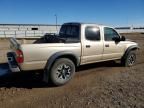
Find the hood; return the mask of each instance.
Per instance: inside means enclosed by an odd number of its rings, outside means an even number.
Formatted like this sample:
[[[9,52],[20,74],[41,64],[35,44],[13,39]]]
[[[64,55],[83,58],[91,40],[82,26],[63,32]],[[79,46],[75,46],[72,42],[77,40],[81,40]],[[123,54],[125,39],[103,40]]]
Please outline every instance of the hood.
[[[135,42],[137,41],[130,39],[126,39],[126,41]]]

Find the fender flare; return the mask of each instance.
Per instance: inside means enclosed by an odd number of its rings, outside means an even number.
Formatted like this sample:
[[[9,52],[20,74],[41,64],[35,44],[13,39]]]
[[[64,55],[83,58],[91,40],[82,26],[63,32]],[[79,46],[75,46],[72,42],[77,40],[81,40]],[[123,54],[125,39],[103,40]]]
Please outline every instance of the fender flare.
[[[46,66],[45,66],[45,70],[49,71],[52,65],[52,66],[56,59],[60,58],[60,57],[65,57],[71,59],[74,62],[75,66],[79,66],[80,63],[80,58],[75,54],[73,52],[63,51],[62,52],[58,52],[54,54],[47,60]],[[71,59],[71,58],[73,58],[73,59]],[[70,58],[70,57],[72,57]]]
[[[124,60],[130,51],[139,49],[140,48],[136,45],[135,45],[128,47],[123,56],[122,55],[122,60]]]

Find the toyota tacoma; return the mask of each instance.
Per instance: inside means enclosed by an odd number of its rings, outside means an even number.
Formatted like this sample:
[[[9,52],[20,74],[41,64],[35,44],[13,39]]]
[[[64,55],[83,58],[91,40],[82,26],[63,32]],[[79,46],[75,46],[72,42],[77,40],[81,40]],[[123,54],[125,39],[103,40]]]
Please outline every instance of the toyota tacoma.
[[[63,85],[70,81],[74,75],[76,67],[87,64],[106,61],[115,60],[120,60],[122,65],[124,66],[128,66],[129,67],[134,65],[136,61],[136,52],[139,48],[138,44],[132,41],[125,39],[125,37],[120,35],[114,28],[106,26],[96,24],[82,23],[76,23],[72,22],[74,23],[64,23],[61,27],[59,34],[47,34],[41,38],[34,41],[25,41],[23,44],[18,41],[14,38],[10,38],[10,46],[11,50],[8,54],[7,52],[8,63],[11,70],[13,72],[27,71],[34,70],[44,70],[44,81],[48,82],[49,80],[54,84],[58,86]]]

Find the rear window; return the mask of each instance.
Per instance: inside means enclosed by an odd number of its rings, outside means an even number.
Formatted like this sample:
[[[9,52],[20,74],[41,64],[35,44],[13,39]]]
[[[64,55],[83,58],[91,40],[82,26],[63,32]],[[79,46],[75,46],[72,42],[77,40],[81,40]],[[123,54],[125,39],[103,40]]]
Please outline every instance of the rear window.
[[[80,33],[79,26],[73,25],[63,25],[61,28],[60,33],[60,37],[65,38],[72,38],[79,39],[79,33],[80,35],[79,31]]]
[[[100,29],[98,27],[92,26],[87,26],[85,29],[85,36],[87,40],[95,41],[99,41],[100,39]]]

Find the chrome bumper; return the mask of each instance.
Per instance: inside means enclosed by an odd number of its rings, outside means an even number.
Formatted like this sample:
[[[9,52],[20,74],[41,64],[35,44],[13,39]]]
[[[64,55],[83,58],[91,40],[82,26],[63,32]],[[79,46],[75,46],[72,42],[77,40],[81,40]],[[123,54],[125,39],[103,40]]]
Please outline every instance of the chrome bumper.
[[[11,71],[12,72],[20,72],[20,69],[15,59],[14,54],[15,53],[9,52],[7,54],[8,64]]]

